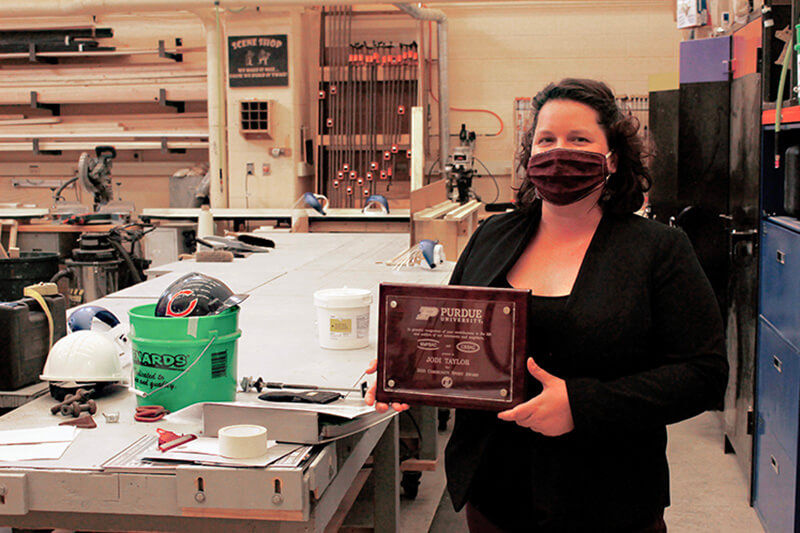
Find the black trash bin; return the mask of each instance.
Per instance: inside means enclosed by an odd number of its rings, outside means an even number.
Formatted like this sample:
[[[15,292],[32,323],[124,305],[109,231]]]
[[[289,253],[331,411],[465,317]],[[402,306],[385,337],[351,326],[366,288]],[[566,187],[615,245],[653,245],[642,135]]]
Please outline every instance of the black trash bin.
[[[13,301],[22,298],[24,287],[35,283],[49,281],[59,270],[59,254],[51,252],[22,252],[19,258],[0,259],[0,301]]]

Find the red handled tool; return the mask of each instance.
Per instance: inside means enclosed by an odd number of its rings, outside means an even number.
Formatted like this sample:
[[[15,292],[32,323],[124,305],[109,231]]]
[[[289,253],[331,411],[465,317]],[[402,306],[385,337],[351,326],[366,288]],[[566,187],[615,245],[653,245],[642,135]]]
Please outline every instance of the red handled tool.
[[[167,451],[180,445],[194,440],[198,437],[193,434],[188,434],[180,435],[170,431],[161,428],[157,428],[158,438],[158,448],[163,452]]]

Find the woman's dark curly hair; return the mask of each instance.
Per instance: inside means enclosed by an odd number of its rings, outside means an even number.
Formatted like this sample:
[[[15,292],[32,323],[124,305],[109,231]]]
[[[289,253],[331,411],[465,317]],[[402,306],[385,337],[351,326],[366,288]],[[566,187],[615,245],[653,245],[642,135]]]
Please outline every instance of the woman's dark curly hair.
[[[534,97],[532,104],[533,108],[530,127],[524,134],[517,155],[517,168],[525,170],[531,155],[531,148],[539,112],[545,103],[552,100],[569,100],[579,102],[589,106],[598,113],[600,125],[605,132],[609,148],[617,156],[617,169],[608,180],[598,203],[604,212],[619,214],[633,213],[642,207],[644,200],[644,193],[650,189],[652,181],[649,171],[643,163],[644,143],[638,134],[639,122],[635,117],[623,113],[616,104],[614,94],[604,82],[586,79],[565,78],[556,84],[550,83]],[[529,180],[525,179],[517,191],[516,204],[521,209],[529,209],[537,198],[534,184]]]

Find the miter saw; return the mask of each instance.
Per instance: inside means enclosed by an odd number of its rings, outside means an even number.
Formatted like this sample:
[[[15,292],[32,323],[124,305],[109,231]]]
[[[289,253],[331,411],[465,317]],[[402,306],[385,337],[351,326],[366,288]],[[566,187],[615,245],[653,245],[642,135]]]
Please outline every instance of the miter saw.
[[[100,207],[112,200],[113,194],[111,179],[111,173],[112,161],[116,156],[116,149],[112,146],[98,146],[94,149],[97,157],[90,157],[89,153],[83,152],[79,158],[78,167],[78,180],[86,191],[93,194],[94,198],[93,210],[98,211]]]

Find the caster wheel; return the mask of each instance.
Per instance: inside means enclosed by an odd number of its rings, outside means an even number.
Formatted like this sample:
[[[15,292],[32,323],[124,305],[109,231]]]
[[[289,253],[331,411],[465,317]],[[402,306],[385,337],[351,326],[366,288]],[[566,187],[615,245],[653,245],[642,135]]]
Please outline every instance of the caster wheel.
[[[418,494],[422,472],[407,471],[402,473],[401,486],[405,497],[412,500],[416,498]]]

